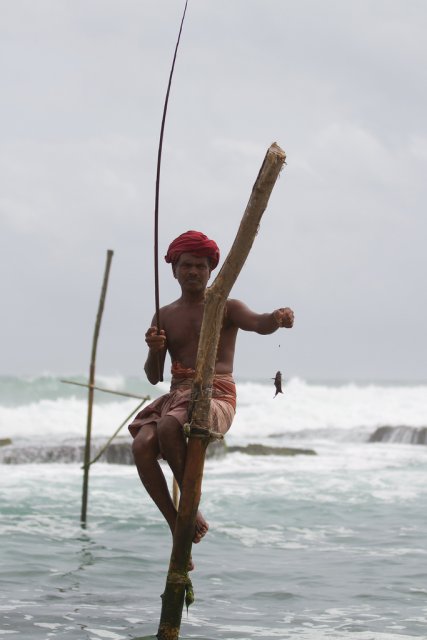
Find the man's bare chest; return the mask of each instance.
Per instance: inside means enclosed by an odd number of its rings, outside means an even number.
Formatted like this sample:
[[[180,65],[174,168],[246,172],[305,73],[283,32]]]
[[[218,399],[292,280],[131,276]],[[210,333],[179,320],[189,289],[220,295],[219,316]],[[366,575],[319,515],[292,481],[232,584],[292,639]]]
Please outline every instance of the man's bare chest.
[[[168,341],[170,345],[179,346],[195,342],[197,343],[199,339],[203,317],[203,307],[185,312],[180,310],[172,314],[165,319],[165,330]]]

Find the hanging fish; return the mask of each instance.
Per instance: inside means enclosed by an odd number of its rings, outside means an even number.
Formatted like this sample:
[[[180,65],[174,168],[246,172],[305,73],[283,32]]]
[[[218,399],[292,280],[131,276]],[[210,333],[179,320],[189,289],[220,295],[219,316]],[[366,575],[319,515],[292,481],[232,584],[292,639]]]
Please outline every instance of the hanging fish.
[[[276,391],[274,398],[279,394],[277,393],[283,393],[282,386],[282,375],[280,371],[277,371],[275,377],[273,378]]]

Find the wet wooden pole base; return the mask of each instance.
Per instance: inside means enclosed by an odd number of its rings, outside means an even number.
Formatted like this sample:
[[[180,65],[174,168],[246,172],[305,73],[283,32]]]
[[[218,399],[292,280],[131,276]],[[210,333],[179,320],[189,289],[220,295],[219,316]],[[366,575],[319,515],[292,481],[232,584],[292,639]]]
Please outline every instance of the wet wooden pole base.
[[[204,313],[197,355],[196,371],[193,387],[192,426],[209,427],[208,420],[216,356],[225,305],[229,294],[246,260],[256,236],[261,218],[267,206],[272,190],[286,159],[285,152],[274,142],[268,150],[255,183],[232,248],[212,286],[206,292]],[[178,640],[182,614],[188,579],[187,569],[191,554],[192,540],[194,535],[196,516],[200,500],[204,463],[208,440],[190,436],[188,443],[186,462],[182,491],[165,590],[162,596],[162,606],[161,617],[157,636],[158,640]]]

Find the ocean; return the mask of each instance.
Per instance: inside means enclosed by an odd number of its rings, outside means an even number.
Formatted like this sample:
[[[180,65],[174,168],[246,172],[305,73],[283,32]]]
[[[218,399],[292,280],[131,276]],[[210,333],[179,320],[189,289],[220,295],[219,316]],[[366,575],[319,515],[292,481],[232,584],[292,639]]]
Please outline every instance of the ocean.
[[[193,546],[195,603],[183,615],[181,638],[204,640],[294,639],[303,640],[403,640],[427,637],[427,384],[319,384],[291,378],[276,399],[272,382],[238,381],[238,412],[227,438],[227,446],[240,448],[206,460],[201,508],[211,527],[203,542]],[[120,455],[111,462],[99,461],[91,467],[87,528],[80,528],[82,474],[80,458],[85,429],[87,403],[85,389],[62,383],[54,376],[45,375],[29,379],[3,376],[0,380],[0,588],[0,637],[24,640],[122,640],[156,636],[171,547],[169,530],[141,486],[134,467],[121,455],[129,451],[130,439],[125,428],[120,435]],[[93,440],[100,447],[139,402],[97,392],[93,423]],[[98,377],[97,384],[153,397],[153,388],[141,379],[116,377]],[[280,456],[282,447],[310,450],[311,454]],[[265,445],[262,455],[248,455],[250,443]],[[168,388],[165,382],[155,389],[155,395]]]

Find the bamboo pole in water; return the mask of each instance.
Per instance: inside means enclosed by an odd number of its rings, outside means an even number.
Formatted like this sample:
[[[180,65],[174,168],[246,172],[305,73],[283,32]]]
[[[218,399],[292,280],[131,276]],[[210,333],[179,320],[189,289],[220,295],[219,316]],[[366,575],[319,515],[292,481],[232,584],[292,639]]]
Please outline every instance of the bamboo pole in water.
[[[226,300],[246,260],[256,236],[261,218],[265,210],[274,185],[286,159],[285,153],[275,142],[268,150],[255,183],[232,248],[212,286],[206,292],[204,314],[199,342],[193,391],[191,427],[193,433],[188,440],[186,463],[179,510],[173,540],[173,545],[165,589],[162,598],[161,618],[157,635],[158,640],[178,640],[185,595],[191,584],[187,571],[195,528],[195,522],[200,499],[205,453],[209,442],[208,438],[193,437],[195,427],[209,429],[209,414],[216,355]]]
[[[87,514],[88,491],[91,445],[92,414],[95,382],[95,371],[97,346],[105,301],[112,258],[114,252],[111,250],[107,250],[107,255],[103,281],[94,331],[92,347],[89,376],[88,401],[86,436],[84,456],[84,469],[82,495],[81,522],[82,526],[86,526]]]

